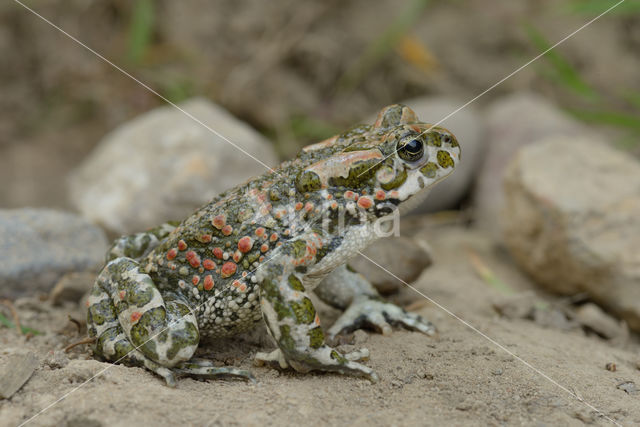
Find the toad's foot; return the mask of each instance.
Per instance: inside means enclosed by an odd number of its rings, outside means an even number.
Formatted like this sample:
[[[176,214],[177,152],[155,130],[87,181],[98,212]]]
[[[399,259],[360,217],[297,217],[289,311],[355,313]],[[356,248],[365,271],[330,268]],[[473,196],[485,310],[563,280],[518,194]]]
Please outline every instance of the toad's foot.
[[[417,314],[410,313],[401,308],[391,303],[363,295],[355,299],[347,309],[328,331],[329,338],[333,338],[337,335],[343,332],[350,332],[365,327],[370,327],[380,332],[384,335],[389,335],[392,331],[392,325],[402,326],[407,329],[421,332],[432,337],[436,334],[436,329],[434,325]]]
[[[190,376],[200,378],[210,379],[224,377],[236,377],[248,380],[253,383],[257,381],[251,372],[231,367],[220,367],[214,366],[212,362],[205,359],[194,358],[188,361],[180,363],[171,370],[178,375]]]
[[[260,352],[256,353],[254,360],[257,366],[267,365],[276,368],[284,369],[291,368],[299,372],[308,372],[312,370],[317,370],[332,371],[354,376],[363,377],[374,383],[379,382],[379,377],[372,369],[355,362],[369,359],[369,350],[363,349],[342,355],[338,351],[324,345],[324,347],[318,350],[317,354],[305,361],[293,360],[288,361],[283,353],[279,348],[268,353]],[[326,357],[328,361],[322,362],[322,357]]]

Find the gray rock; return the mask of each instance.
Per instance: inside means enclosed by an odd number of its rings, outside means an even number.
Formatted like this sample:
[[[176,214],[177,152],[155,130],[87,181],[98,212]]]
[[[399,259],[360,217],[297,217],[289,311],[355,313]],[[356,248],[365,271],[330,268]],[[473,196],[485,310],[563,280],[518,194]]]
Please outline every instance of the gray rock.
[[[599,307],[595,304],[591,303],[587,303],[579,307],[575,312],[575,320],[584,326],[594,331],[605,338],[614,338],[626,335],[627,331],[620,323],[606,313]]]
[[[276,155],[267,140],[246,124],[237,120],[226,111],[205,99],[197,98],[180,105],[183,110],[233,142],[237,147],[219,137],[184,113],[170,106],[157,108],[123,125],[104,137],[96,149],[70,177],[70,197],[75,206],[89,219],[119,233],[133,233],[159,224],[168,220],[181,220],[218,194],[251,177],[267,170],[260,162],[273,167],[276,163]]]
[[[67,272],[94,270],[99,268],[103,263],[108,244],[104,232],[81,217],[70,213],[44,209],[17,209],[15,210],[0,210],[0,275],[0,295],[13,298],[38,291],[48,292],[60,277]]]
[[[584,292],[606,309],[626,320],[632,329],[640,330],[640,214],[640,162],[599,142],[582,137],[559,136],[547,139],[522,149],[509,167],[505,179],[506,208],[501,216],[504,227],[505,242],[515,260],[535,279],[550,290],[564,294]]]
[[[23,354],[12,354],[6,358],[0,371],[0,400],[9,398],[19,390],[28,380],[39,365],[39,361],[35,354],[31,352]]]
[[[487,143],[484,161],[478,175],[474,196],[475,216],[478,226],[488,231],[494,238],[501,239],[499,217],[499,212],[504,208],[503,178],[507,165],[519,149],[550,135],[573,135],[593,133],[580,123],[572,119],[555,106],[540,96],[529,93],[519,93],[501,98],[488,107],[486,115],[486,137]],[[464,155],[464,144],[461,140]]]
[[[420,275],[423,270],[432,264],[433,260],[429,248],[424,244],[420,244],[409,238],[400,236],[380,239],[365,249],[362,253],[407,283],[411,283]],[[361,255],[358,255],[349,261],[349,265],[368,279],[381,294],[390,294],[401,288],[403,284],[391,275]]]
[[[457,111],[466,102],[446,97],[423,97],[409,100],[403,102],[415,111],[418,117],[423,121],[445,127],[455,134],[462,148],[461,161],[455,172],[431,191],[427,199],[414,209],[414,212],[432,212],[454,208],[461,199],[467,194],[480,165],[485,143],[483,124],[476,110],[471,105]]]

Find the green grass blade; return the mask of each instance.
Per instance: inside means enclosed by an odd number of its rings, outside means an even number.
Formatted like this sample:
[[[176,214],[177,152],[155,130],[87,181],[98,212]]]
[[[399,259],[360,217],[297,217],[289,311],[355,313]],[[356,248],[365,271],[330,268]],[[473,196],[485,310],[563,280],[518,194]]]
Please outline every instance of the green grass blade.
[[[591,123],[607,125],[625,128],[638,132],[640,132],[640,115],[606,110],[586,110],[570,109],[567,111],[582,121]]]
[[[558,84],[590,101],[594,101],[598,100],[599,96],[582,78],[578,72],[556,49],[552,49],[543,56],[550,64],[552,73],[548,78],[554,80],[554,83]],[[537,29],[530,25],[526,25],[527,34],[530,40],[535,47],[542,52],[550,48],[552,45]]]
[[[622,94],[622,97],[631,105],[635,108],[639,110],[640,110],[640,92],[630,92]]]
[[[132,63],[137,64],[141,62],[145,55],[151,42],[153,32],[155,12],[153,0],[134,0],[133,5],[129,34],[127,53],[128,60]]]
[[[0,324],[1,324],[10,329],[14,329],[15,327],[14,323],[12,322],[1,313],[0,314]],[[22,326],[21,327],[22,334],[25,334],[30,333],[34,335],[41,335],[44,333],[30,327]]]
[[[606,2],[601,0],[575,0],[570,3],[568,8],[570,12],[588,15],[593,15],[595,16],[600,14],[615,4],[614,0]],[[611,14],[624,15],[633,15],[640,14],[640,0],[625,0],[625,1],[610,11]]]

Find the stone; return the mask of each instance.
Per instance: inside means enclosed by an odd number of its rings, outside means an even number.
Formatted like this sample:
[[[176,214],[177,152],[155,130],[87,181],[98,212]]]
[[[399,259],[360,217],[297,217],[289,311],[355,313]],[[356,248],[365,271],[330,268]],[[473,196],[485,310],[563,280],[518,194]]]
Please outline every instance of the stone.
[[[408,100],[401,102],[414,110],[417,116],[423,121],[445,127],[455,135],[459,142],[462,149],[461,160],[454,173],[431,190],[427,199],[414,208],[413,212],[426,213],[456,208],[458,204],[468,192],[480,165],[484,151],[485,139],[485,133],[482,121],[479,114],[472,105],[456,111],[466,102],[446,97],[423,97]]]
[[[610,339],[626,335],[626,329],[620,325],[620,323],[606,313],[598,306],[592,303],[588,303],[579,307],[575,312],[575,320],[579,322],[582,325],[595,332],[601,336]]]
[[[637,387],[633,381],[624,381],[621,383],[619,383],[616,387],[621,390],[625,391],[626,393],[631,395],[635,395],[639,393],[639,391]]]
[[[79,271],[95,271],[103,264],[108,246],[107,240],[103,231],[83,218],[74,214],[46,209],[26,209],[0,210],[0,251],[3,255],[0,259],[0,296],[14,298],[39,292],[48,292],[61,276],[68,272]]]
[[[504,229],[505,243],[516,262],[539,283],[554,292],[567,295],[583,292],[608,311],[627,321],[630,328],[640,331],[640,199],[640,163],[628,155],[609,147],[603,142],[579,136],[554,136],[521,149],[508,168],[505,180],[505,208],[500,217]]]
[[[39,365],[39,360],[32,351],[25,354],[13,354],[8,356],[4,362],[0,374],[0,400],[9,398],[19,390],[29,379]]]
[[[220,193],[255,175],[262,174],[277,163],[275,152],[267,140],[246,124],[236,119],[220,107],[203,98],[196,98],[179,105],[183,112],[171,106],[159,107],[119,127],[103,138],[95,150],[70,176],[69,183],[71,201],[87,218],[119,234],[135,233],[169,220],[181,220]],[[215,134],[201,123],[223,135],[235,146]]]
[[[362,251],[362,253],[404,281],[410,283],[417,279],[423,270],[432,264],[433,260],[430,249],[425,243],[421,244],[407,237],[399,236],[397,237],[389,237],[378,240]],[[404,285],[400,281],[361,255],[356,255],[348,264],[371,282],[381,294],[387,295],[397,291]]]
[[[478,226],[488,232],[499,241],[502,239],[499,213],[504,207],[504,192],[502,184],[506,167],[519,149],[551,135],[586,135],[593,132],[567,115],[554,105],[540,96],[526,92],[506,96],[495,101],[486,110],[486,151],[483,163],[478,173],[473,197],[475,218]],[[465,156],[464,141],[460,141]]]
[[[90,291],[96,278],[96,274],[92,272],[74,272],[63,275],[50,292],[50,299],[53,305],[57,306],[62,305],[64,301],[76,302],[80,301],[85,294]]]

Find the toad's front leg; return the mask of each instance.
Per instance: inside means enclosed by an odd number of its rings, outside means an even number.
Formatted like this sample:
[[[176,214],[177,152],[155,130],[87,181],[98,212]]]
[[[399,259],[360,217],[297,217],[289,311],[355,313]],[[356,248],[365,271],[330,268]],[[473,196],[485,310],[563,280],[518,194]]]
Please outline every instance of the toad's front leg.
[[[332,339],[337,335],[344,332],[349,332],[363,327],[367,327],[378,331],[386,335],[391,333],[393,324],[409,330],[414,330],[432,336],[436,334],[436,328],[431,322],[414,313],[407,312],[402,308],[383,299],[376,290],[363,276],[347,267],[347,265],[342,265],[330,273],[313,291],[325,302],[339,309],[345,310],[329,330],[328,335]]]
[[[316,250],[322,243],[315,234],[307,239],[301,239],[289,242],[280,249],[278,255],[264,264],[259,272],[261,305],[263,316],[271,336],[275,339],[278,349],[269,354],[259,353],[255,356],[258,362],[276,363],[282,368],[291,367],[300,372],[306,372],[314,370],[336,372],[343,374],[364,377],[375,383],[379,378],[372,369],[354,361],[369,356],[366,350],[344,355],[326,344],[318,315],[303,285],[304,276],[300,271],[316,262]]]

